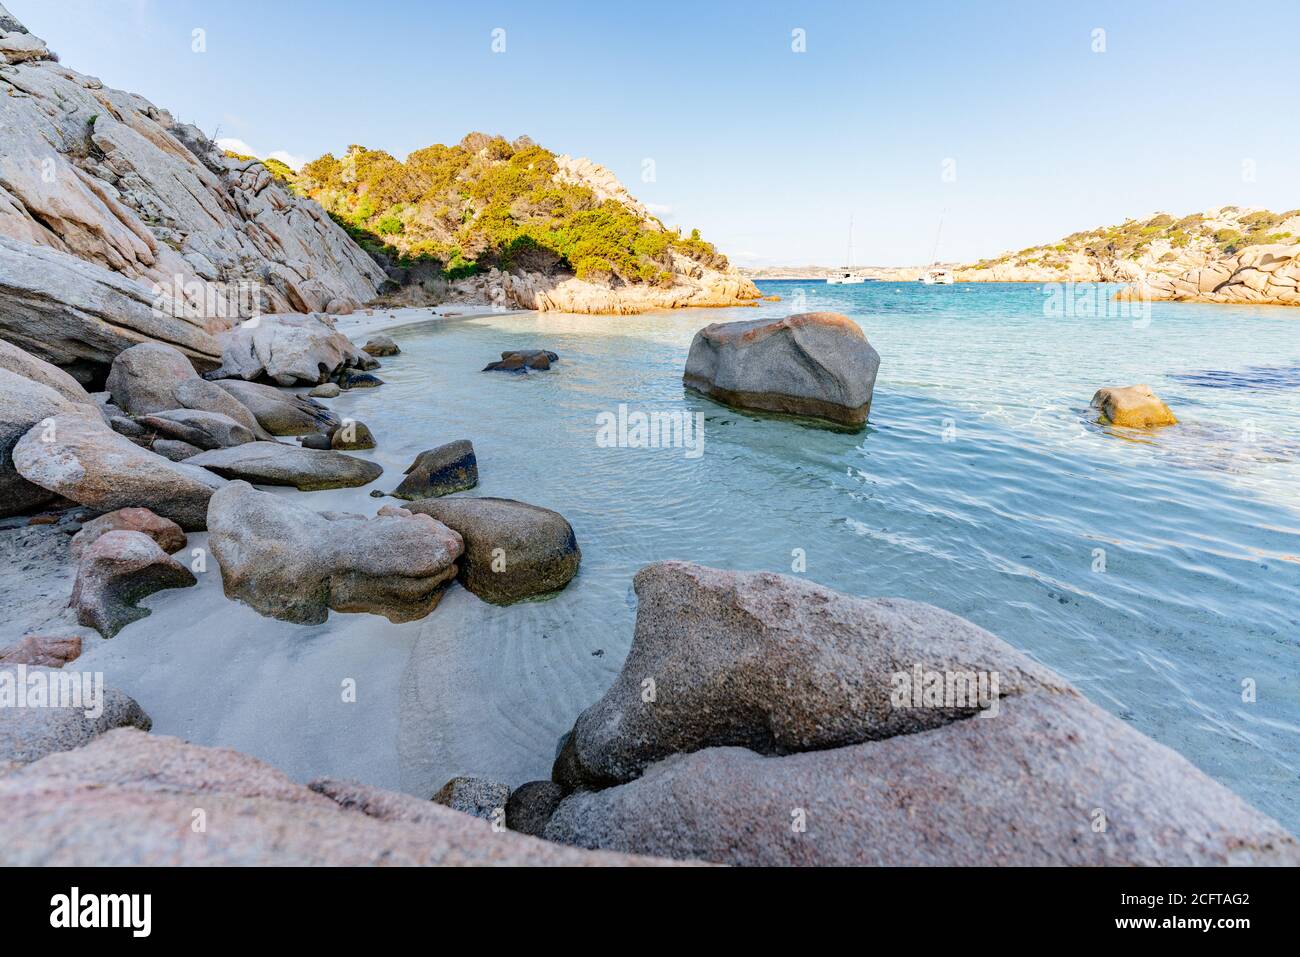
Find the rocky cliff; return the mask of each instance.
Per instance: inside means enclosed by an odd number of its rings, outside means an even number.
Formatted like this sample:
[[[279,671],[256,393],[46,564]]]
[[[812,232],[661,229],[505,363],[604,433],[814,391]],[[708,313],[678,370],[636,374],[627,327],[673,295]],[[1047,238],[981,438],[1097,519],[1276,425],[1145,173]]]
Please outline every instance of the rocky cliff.
[[[1300,272],[1296,257],[1300,250],[1300,209],[1278,214],[1255,207],[1224,206],[1176,219],[1168,213],[1073,234],[1056,243],[1037,246],[958,268],[954,277],[960,281],[1063,282],[1127,282],[1149,298],[1299,305],[1296,287]]]
[[[60,64],[49,48],[0,7],[0,238],[0,335],[49,360],[75,368],[102,367],[127,346],[151,338],[178,346],[201,365],[220,358],[213,336],[253,313],[349,311],[375,296],[384,274],[313,201],[293,195],[259,161],[229,159],[199,131],[136,95],[111,89]]]

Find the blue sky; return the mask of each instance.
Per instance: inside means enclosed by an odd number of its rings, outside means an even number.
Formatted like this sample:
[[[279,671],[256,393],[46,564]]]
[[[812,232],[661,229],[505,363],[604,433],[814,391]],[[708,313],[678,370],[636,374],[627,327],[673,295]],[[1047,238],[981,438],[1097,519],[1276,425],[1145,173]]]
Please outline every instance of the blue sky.
[[[1181,214],[1223,204],[1300,208],[1300,134],[1293,99],[1300,3],[1263,0],[1239,7],[1196,0],[1129,0],[1125,2],[705,2],[418,2],[414,0],[3,0],[73,68],[142,95],[208,132],[239,139],[263,155],[278,151],[307,159],[357,143],[401,155],[436,142],[454,143],[469,130],[529,136],[555,151],[587,156],[607,166],[671,223],[696,228],[742,264],[841,263],[853,214],[857,263],[908,264],[930,260],[942,217],[940,259],[971,260],[1159,210]],[[193,52],[193,30],[205,30],[206,52]],[[493,52],[493,30],[504,29],[505,51]],[[793,51],[795,30],[804,30],[806,52]],[[646,160],[653,160],[653,182],[642,179]]]

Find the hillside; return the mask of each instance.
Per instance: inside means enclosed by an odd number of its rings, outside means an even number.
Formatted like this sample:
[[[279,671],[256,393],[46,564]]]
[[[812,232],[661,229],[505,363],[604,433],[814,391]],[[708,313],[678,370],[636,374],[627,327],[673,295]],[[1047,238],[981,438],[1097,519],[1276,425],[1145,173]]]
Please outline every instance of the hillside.
[[[726,257],[693,231],[688,237],[670,229],[631,196],[609,171],[588,161],[555,154],[523,136],[513,141],[473,132],[454,146],[435,145],[412,153],[404,162],[382,151],[352,145],[342,157],[327,154],[305,165],[299,174],[277,169],[297,193],[315,200],[385,267],[402,288],[391,296],[412,304],[470,292],[523,307],[585,312],[631,312],[677,306],[733,305],[758,298],[757,290],[731,267]]]

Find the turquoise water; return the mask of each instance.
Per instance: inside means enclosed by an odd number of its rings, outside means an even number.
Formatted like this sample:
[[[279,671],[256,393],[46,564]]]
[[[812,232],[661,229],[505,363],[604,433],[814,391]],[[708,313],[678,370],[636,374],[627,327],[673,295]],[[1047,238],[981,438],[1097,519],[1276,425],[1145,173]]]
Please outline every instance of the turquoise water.
[[[1044,294],[1036,285],[762,284],[785,300],[752,309],[693,311],[620,318],[544,314],[471,319],[395,330],[404,355],[383,361],[384,388],[345,394],[333,407],[372,426],[389,489],[418,451],[463,436],[476,444],[484,494],[515,497],[558,510],[572,522],[583,552],[581,573],[559,597],[501,609],[455,588],[427,620],[397,627],[372,616],[332,616],[328,625],[309,629],[269,621],[228,602],[205,580],[220,628],[194,621],[198,599],[170,593],[152,599],[165,641],[124,633],[112,643],[120,682],[152,711],[157,731],[248,749],[302,778],[324,773],[353,776],[427,796],[454,773],[482,774],[515,783],[547,775],[557,738],[614,679],[632,638],[634,572],[648,562],[677,557],[729,568],[790,572],[796,549],[806,554],[806,577],[851,594],[902,596],[934,603],[984,626],[1068,677],[1096,702],[1180,753],[1297,832],[1300,824],[1300,311],[1157,303],[1149,320],[1044,315]],[[732,411],[682,391],[680,376],[692,335],[707,322],[787,313],[798,307],[842,311],[858,321],[882,356],[869,430],[849,435]],[[597,443],[597,417],[625,403],[633,411],[687,411],[704,415],[704,453],[693,459],[681,449],[607,448]],[[1180,416],[1181,425],[1141,436],[1097,426],[1086,408],[1096,387],[1149,382]],[[562,356],[552,371],[518,376],[477,372],[505,348],[546,347]],[[373,514],[365,489],[301,499]],[[334,703],[340,676],[355,677],[363,694],[351,711]],[[205,657],[188,669],[157,659],[171,654]],[[1241,700],[1246,678],[1254,682],[1255,702]]]

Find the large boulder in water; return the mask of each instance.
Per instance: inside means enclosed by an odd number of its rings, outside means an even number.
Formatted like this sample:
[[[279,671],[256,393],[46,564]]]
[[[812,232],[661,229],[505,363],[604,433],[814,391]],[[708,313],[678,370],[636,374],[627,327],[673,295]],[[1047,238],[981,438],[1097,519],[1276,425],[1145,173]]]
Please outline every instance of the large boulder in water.
[[[485,601],[497,604],[507,604],[557,591],[567,585],[579,568],[581,555],[572,527],[558,512],[514,500],[497,498],[448,497],[411,502],[407,507],[411,512],[430,516],[459,533],[464,540],[465,553],[461,563],[460,581],[466,588]]]
[[[247,382],[236,379],[224,379],[214,383],[249,409],[261,427],[272,436],[290,436],[316,432],[327,434],[340,424],[340,418],[325,406],[309,398],[259,383]]]
[[[186,459],[186,464],[206,468],[225,478],[240,479],[264,485],[292,486],[302,491],[357,487],[375,480],[383,473],[383,467],[374,462],[330,450],[317,450],[276,442],[253,442],[204,452]]]
[[[838,313],[818,312],[787,317],[712,324],[699,331],[691,344],[683,381],[685,386],[733,407],[822,419],[838,425],[860,426],[867,420],[880,358],[856,323]]]
[[[820,750],[927,730],[975,714],[982,708],[974,693],[962,707],[895,708],[890,699],[896,674],[910,674],[919,662],[931,674],[1000,674],[994,693],[1013,696],[1032,688],[1064,689],[1064,681],[977,626],[931,605],[900,599],[862,599],[844,595],[802,579],[768,573],[735,573],[672,560],[645,566],[634,579],[638,608],[634,641],[617,680],[601,699],[581,714],[556,765],[554,779],[570,788],[596,787],[633,780],[649,765],[671,755],[719,745],[738,745],[766,755]],[[656,700],[651,706],[643,699],[647,681],[653,681]]]
[[[1091,402],[1091,407],[1100,410],[1101,414],[1110,424],[1121,427],[1142,428],[1177,424],[1177,419],[1165,404],[1146,383],[1126,387],[1101,389],[1096,392]]]
[[[104,512],[139,505],[175,522],[188,532],[205,528],[208,502],[214,490],[224,484],[224,480],[203,469],[173,462],[141,447],[112,430],[99,417],[64,413],[29,431],[13,448],[13,461],[19,473],[30,482],[78,503]]]
[[[748,865],[1120,865],[1295,864],[1300,848],[1281,826],[1253,809],[1183,759],[1085,700],[1072,686],[979,628],[913,601],[853,599],[788,576],[723,572],[675,562],[647,568],[637,583],[642,603],[636,642],[611,693],[577,720],[568,752],[557,761],[557,779],[597,789],[569,793],[545,824],[546,838],[582,846]]]
[[[470,440],[462,439],[420,453],[412,464],[405,471],[406,476],[392,494],[396,497],[409,500],[432,498],[471,489],[477,486],[479,478],[475,451]]]
[[[0,367],[0,517],[22,514],[54,500],[55,492],[25,479],[19,472],[11,453],[23,436],[43,422],[61,414],[86,415],[99,419],[99,413],[90,406],[76,404],[49,386],[33,381]]]
[[[124,626],[151,614],[150,610],[136,606],[138,601],[160,590],[191,586],[197,583],[191,571],[171,557],[151,538],[142,532],[118,530],[104,533],[87,548],[81,558],[70,604],[75,610],[80,624],[94,628],[105,638],[113,638]]]
[[[326,622],[328,611],[377,613],[395,622],[416,620],[432,612],[457,570],[455,562],[464,549],[460,536],[432,518],[390,508],[371,520],[359,515],[317,512],[283,497],[255,490],[245,482],[231,483],[214,496],[209,513],[210,547],[220,566],[226,596],[246,603],[265,616],[311,625]]]

